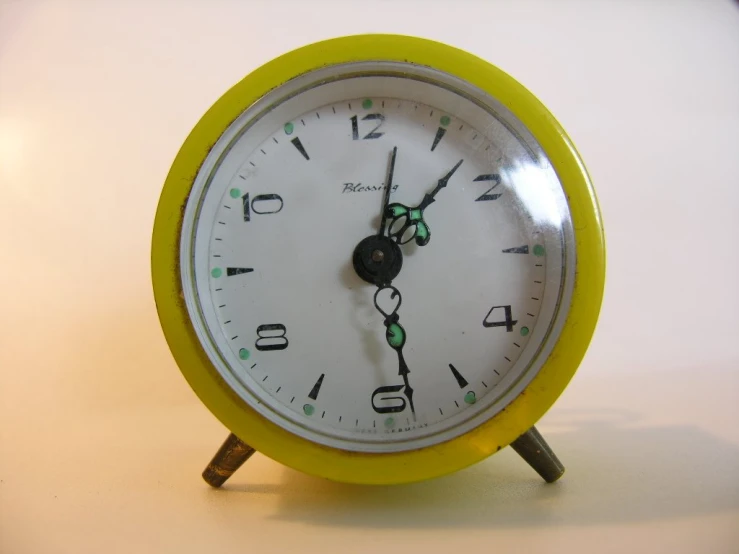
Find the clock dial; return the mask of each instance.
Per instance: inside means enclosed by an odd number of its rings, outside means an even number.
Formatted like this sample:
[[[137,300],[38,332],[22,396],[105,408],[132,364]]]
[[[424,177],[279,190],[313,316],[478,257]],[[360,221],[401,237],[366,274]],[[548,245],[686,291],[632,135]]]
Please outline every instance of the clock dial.
[[[277,424],[312,441],[349,450],[375,452],[408,450],[448,440],[477,426],[504,408],[533,378],[555,342],[571,296],[574,262],[573,233],[564,192],[547,159],[530,134],[494,99],[437,71],[380,62],[333,67],[303,76],[274,91],[236,120],[213,148],[196,179],[184,216],[181,250],[183,286],[186,303],[197,334],[217,371],[243,401]],[[394,269],[374,282],[361,269],[377,266]]]

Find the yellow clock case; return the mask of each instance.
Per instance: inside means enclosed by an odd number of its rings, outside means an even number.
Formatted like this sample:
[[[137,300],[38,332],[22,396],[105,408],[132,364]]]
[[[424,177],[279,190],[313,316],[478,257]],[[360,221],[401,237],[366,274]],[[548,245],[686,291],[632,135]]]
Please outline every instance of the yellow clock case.
[[[390,35],[358,35],[315,43],[285,54],[258,68],[229,90],[202,117],[183,144],[166,179],[156,214],[152,243],[152,279],[157,308],[164,334],[177,364],[199,398],[228,429],[258,451],[279,462],[306,473],[348,483],[389,484],[419,481],[454,472],[481,460],[510,444],[538,421],[562,393],[581,362],[594,331],[601,304],[605,277],[605,246],[603,229],[595,193],[585,168],[573,144],[553,116],[528,90],[500,69],[462,50],[421,38]],[[326,66],[372,60],[386,60],[429,66],[469,82],[499,100],[530,130],[551,162],[565,191],[575,232],[576,262],[574,289],[567,319],[554,349],[529,386],[502,411],[472,431],[446,442],[417,450],[394,453],[357,453],[320,445],[294,435],[259,415],[237,396],[219,376],[199,343],[186,308],[182,292],[179,253],[181,224],[185,206],[199,168],[222,133],[245,110],[271,90],[297,76]]]

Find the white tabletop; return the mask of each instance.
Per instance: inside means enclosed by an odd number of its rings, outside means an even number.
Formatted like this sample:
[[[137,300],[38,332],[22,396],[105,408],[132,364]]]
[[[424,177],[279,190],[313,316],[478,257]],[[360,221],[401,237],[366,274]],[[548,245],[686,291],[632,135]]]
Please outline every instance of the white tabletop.
[[[0,285],[0,553],[268,551],[272,552],[463,552],[476,548],[494,552],[739,552],[739,216],[739,4],[730,1],[632,2],[537,1],[213,2],[5,2],[0,3]],[[463,48],[505,69],[541,98],[568,131],[589,167],[600,198],[608,239],[608,280],[601,320],[588,355],[570,387],[538,426],[568,469],[562,481],[547,486],[509,449],[456,475],[399,488],[349,486],[307,477],[257,454],[220,490],[211,490],[198,476],[227,433],[191,392],[172,359],[159,327],[150,285],[149,262],[151,227],[161,185],[179,146],[200,116],[226,89],[260,64],[297,46],[325,38],[362,32],[389,32],[425,36]]]

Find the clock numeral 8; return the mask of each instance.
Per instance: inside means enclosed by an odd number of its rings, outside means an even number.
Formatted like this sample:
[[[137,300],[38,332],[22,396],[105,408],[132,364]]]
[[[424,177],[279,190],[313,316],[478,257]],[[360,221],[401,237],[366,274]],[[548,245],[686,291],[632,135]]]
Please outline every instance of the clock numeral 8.
[[[249,193],[242,196],[243,210],[243,220],[246,222],[250,221],[252,212],[255,214],[272,214],[280,212],[282,210],[284,203],[282,198],[278,195],[273,193],[267,194],[261,194],[254,197],[250,203]],[[264,204],[257,209],[257,204],[261,202]]]
[[[255,341],[255,346],[257,350],[264,351],[283,350],[287,348],[289,343],[286,334],[286,327],[282,324],[265,324],[257,327],[257,334],[259,338]]]
[[[392,386],[385,386],[377,388],[373,393],[371,398],[372,406],[375,412],[382,414],[387,413],[393,413],[402,412],[406,407],[406,399],[401,396],[384,396],[378,399],[378,401],[384,404],[378,407],[375,402],[375,398],[379,395],[387,393],[399,393],[404,387],[404,385],[394,385]]]
[[[484,319],[482,323],[484,327],[506,327],[507,332],[513,332],[513,327],[518,321],[512,319],[512,309],[510,304],[505,306],[496,306],[492,307]],[[501,308],[504,310],[505,320],[503,321],[492,321],[490,318],[494,311]]]

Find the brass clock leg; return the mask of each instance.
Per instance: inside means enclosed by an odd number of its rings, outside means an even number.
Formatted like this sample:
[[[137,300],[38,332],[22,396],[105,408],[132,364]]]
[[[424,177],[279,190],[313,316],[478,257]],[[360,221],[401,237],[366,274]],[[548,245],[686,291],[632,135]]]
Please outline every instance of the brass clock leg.
[[[554,453],[536,428],[532,427],[527,432],[511,443],[511,447],[548,483],[552,483],[559,479],[564,473],[565,468]]]
[[[230,434],[215,455],[202,474],[203,479],[211,486],[217,488],[221,486],[240,466],[254,454],[255,449],[246,444],[233,434]]]

